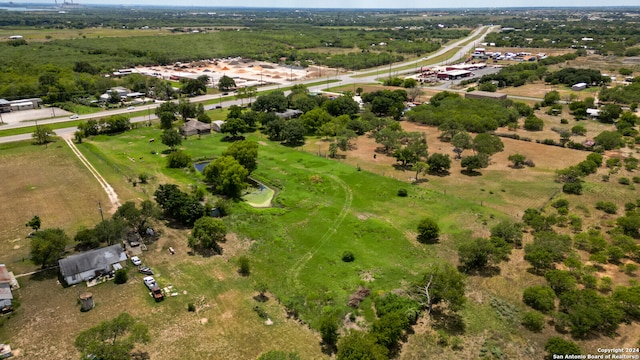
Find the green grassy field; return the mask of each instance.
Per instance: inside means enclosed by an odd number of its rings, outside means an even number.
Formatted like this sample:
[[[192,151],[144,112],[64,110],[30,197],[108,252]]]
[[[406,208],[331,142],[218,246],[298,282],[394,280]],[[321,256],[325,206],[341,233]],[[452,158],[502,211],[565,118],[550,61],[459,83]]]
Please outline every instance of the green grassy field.
[[[233,203],[231,215],[223,219],[230,231],[221,256],[205,257],[190,254],[186,243],[188,229],[163,228],[161,238],[142,255],[144,263],[153,267],[162,286],[173,285],[176,295],[157,305],[147,296],[137,274],[124,287],[108,283],[91,290],[99,300],[97,311],[82,315],[74,305],[78,290],[60,288],[53,279],[37,280],[25,278],[18,296],[22,307],[0,330],[0,335],[32,356],[41,356],[40,343],[29,339],[42,339],[66,349],[51,359],[75,357],[72,343],[77,333],[125,309],[151,327],[152,342],[142,348],[155,358],[179,348],[181,358],[196,359],[205,357],[251,359],[270,349],[296,350],[303,358],[321,358],[318,334],[285,316],[285,306],[299,310],[302,321],[317,329],[319,317],[326,312],[342,317],[349,311],[369,321],[376,317],[369,298],[356,311],[346,305],[350,295],[363,285],[376,294],[407,288],[430,265],[445,262],[457,263],[457,246],[473,236],[484,235],[499,220],[514,213],[503,214],[499,210],[542,206],[557,189],[550,187],[551,173],[543,166],[528,173],[524,190],[521,175],[505,176],[505,172],[486,171],[481,177],[470,179],[475,185],[456,185],[459,191],[446,193],[448,178],[431,177],[425,186],[413,186],[404,181],[362,170],[351,162],[326,159],[297,148],[289,148],[269,141],[258,133],[246,136],[259,143],[259,166],[253,175],[278,191],[273,208],[255,209],[241,201]],[[2,146],[2,174],[18,172],[17,188],[2,194],[6,204],[19,204],[2,212],[10,215],[26,209],[25,215],[0,218],[2,225],[19,234],[33,209],[22,205],[20,196],[30,199],[29,204],[39,203],[32,190],[35,174],[39,175],[37,190],[48,180],[60,201],[50,201],[41,216],[47,220],[44,227],[61,226],[73,235],[79,225],[93,226],[98,220],[92,193],[104,194],[63,143],[43,148],[24,143]],[[433,328],[417,329],[401,354],[402,359],[424,358],[427,354],[442,353],[442,358],[475,357],[487,338],[512,358],[524,356],[516,344],[525,344],[540,356],[542,337],[532,342],[513,320],[501,318],[488,302],[493,298],[518,306],[523,288],[543,281],[526,271],[528,264],[522,260],[522,250],[516,250],[512,260],[501,269],[501,277],[469,277],[467,289],[469,300],[461,315],[465,324],[465,333],[459,334],[466,350],[456,353],[433,344]],[[119,135],[95,137],[77,146],[115,189],[121,201],[151,199],[158,184],[176,183],[186,190],[205,186],[201,175],[194,170],[166,169],[160,128],[142,127]],[[180,147],[197,159],[211,159],[221,154],[228,145],[221,134],[188,137]],[[11,234],[3,234],[0,259],[19,273],[36,268],[24,260],[28,249],[27,241],[11,242]],[[417,222],[427,215],[437,220],[443,233],[438,244],[424,245],[415,240]],[[607,193],[601,183],[590,183],[583,203],[588,204],[592,196],[605,198]],[[270,300],[260,304],[253,299],[255,282],[265,282]],[[250,257],[251,275],[244,278],[237,273],[237,258],[242,255]],[[252,309],[257,305],[264,309],[275,324],[267,327]],[[35,327],[29,319],[42,316],[52,306],[59,310]],[[631,196],[633,191],[616,183],[615,196]],[[152,175],[149,184],[133,184],[140,173]],[[355,254],[355,262],[345,263],[340,258],[347,249]],[[67,331],[53,334],[48,331],[63,320]],[[185,309],[190,302],[197,304],[198,313],[188,313]],[[397,197],[399,188],[409,189],[409,197]],[[53,295],[44,300],[38,293],[44,288]],[[176,256],[167,254],[169,245],[177,250]],[[53,217],[71,210],[68,217]],[[25,157],[29,165],[22,170]]]
[[[47,336],[50,340],[66,347],[60,358],[73,354],[71,343],[78,331],[109,317],[129,297],[137,306],[127,310],[152,327],[151,354],[159,354],[175,345],[188,350],[185,359],[212,354],[229,358],[253,358],[262,351],[275,348],[296,350],[306,358],[320,358],[318,341],[312,332],[300,330],[298,323],[285,319],[283,307],[272,300],[263,305],[277,325],[267,329],[251,309],[255,304],[252,288],[255,281],[263,281],[268,285],[270,296],[299,309],[302,319],[314,326],[319,316],[327,310],[339,315],[351,310],[346,305],[349,295],[363,284],[377,293],[390,291],[408,285],[429,264],[441,262],[440,253],[448,253],[454,238],[466,237],[470,232],[465,224],[459,222],[460,216],[489,218],[491,211],[468,202],[424,189],[414,189],[408,198],[397,197],[397,192],[405,183],[356,169],[351,166],[278,145],[252,135],[248,137],[260,142],[259,167],[255,174],[279,190],[273,209],[255,209],[243,203],[234,204],[232,215],[225,219],[232,233],[224,245],[223,255],[211,258],[187,255],[186,232],[169,228],[143,259],[157,271],[159,283],[174,285],[181,295],[158,306],[141,294],[139,279],[122,288],[108,283],[94,289],[104,310],[82,317],[72,305],[76,291],[56,286],[53,280],[25,281],[18,295],[24,310],[18,311],[11,323],[0,328],[0,335],[32,354],[39,354],[36,344],[29,341],[24,331],[37,332],[52,328],[53,323],[39,327],[26,326],[29,317],[34,316],[34,308],[46,307],[35,291],[45,286],[55,294],[49,301],[62,310],[48,322],[64,316],[70,332]],[[194,171],[165,169],[161,153],[166,147],[157,141],[161,133],[159,129],[145,127],[115,136],[100,136],[78,145],[82,152],[113,186],[121,200],[151,198],[157,184],[171,182],[183,185],[202,182],[201,175]],[[53,180],[53,171],[67,181],[71,172],[91,179],[64,145],[53,145],[46,149],[26,144],[2,152],[23,158],[29,154],[49,165],[40,165],[42,176]],[[97,183],[83,185],[76,181],[74,187],[60,187],[58,196],[81,195],[73,208],[66,202],[51,202],[51,207],[81,209],[67,225],[43,212],[46,226],[63,226],[72,235],[79,224],[97,224],[98,211],[88,210],[95,205],[86,193],[78,193],[78,188],[98,188]],[[227,145],[219,134],[188,138],[181,146],[196,158],[210,158],[219,155]],[[445,233],[440,244],[428,246],[416,243],[414,233],[416,224],[424,215],[438,219]],[[206,325],[206,331],[198,331],[198,320],[186,312],[186,302],[200,300],[212,307],[201,312],[215,330]],[[249,278],[238,277],[234,259],[246,253],[251,259],[252,274]],[[22,260],[20,266],[4,251],[0,259],[19,272],[35,268]],[[213,344],[202,346],[203,336],[223,336],[226,348]],[[150,184],[133,186],[131,180],[143,172],[153,175]],[[265,342],[274,332],[293,339],[293,343]],[[351,263],[341,262],[341,253],[346,250],[352,251],[357,259]],[[78,167],[74,170],[55,170],[51,163],[69,163]],[[168,246],[179,249],[179,256],[166,255]],[[111,303],[109,299],[124,291],[126,298]],[[360,314],[372,320],[373,312],[365,307]],[[233,324],[219,327],[214,324],[227,324],[229,315],[234,318]],[[155,308],[153,317],[146,312],[149,307]],[[11,332],[14,324],[25,330]],[[18,252],[24,257],[27,245]],[[176,319],[174,325],[168,325],[168,319]],[[3,250],[12,244],[3,243]],[[7,194],[10,200],[16,194]]]

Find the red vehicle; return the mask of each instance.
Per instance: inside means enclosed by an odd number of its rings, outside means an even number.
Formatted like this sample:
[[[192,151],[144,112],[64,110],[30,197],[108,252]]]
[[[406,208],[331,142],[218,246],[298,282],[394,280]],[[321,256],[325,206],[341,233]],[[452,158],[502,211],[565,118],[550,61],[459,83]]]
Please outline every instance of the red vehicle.
[[[154,278],[151,276],[147,276],[142,279],[147,287],[151,292],[156,302],[158,302],[164,300],[164,294],[163,294],[161,289],[158,285]]]

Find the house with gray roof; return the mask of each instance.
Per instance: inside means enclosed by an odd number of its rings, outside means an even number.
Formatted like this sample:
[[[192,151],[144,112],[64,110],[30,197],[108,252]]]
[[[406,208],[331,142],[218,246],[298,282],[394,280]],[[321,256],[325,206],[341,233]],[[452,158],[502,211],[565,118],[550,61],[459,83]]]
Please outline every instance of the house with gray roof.
[[[113,265],[127,260],[127,256],[124,250],[120,244],[92,250],[78,254],[72,255],[58,261],[61,275],[67,285],[72,285],[95,278],[101,275],[107,274],[121,266]]]
[[[188,121],[180,128],[180,132],[183,136],[187,136],[199,134],[206,134],[211,132],[211,125],[194,119]]]
[[[296,109],[287,109],[286,111],[282,112],[276,112],[275,115],[282,119],[288,120],[289,119],[296,118],[303,114],[304,113],[300,110]]]

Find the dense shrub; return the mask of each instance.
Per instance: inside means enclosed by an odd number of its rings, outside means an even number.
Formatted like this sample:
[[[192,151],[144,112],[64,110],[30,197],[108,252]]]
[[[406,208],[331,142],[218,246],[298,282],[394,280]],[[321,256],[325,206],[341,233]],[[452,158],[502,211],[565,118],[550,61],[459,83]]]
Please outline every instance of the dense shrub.
[[[534,116],[528,116],[524,121],[524,128],[529,131],[539,131],[543,130],[544,126],[544,124],[543,120],[538,118]]]
[[[540,332],[544,328],[545,320],[545,316],[539,312],[533,311],[528,311],[523,314],[521,324],[526,328],[531,331],[536,332]]]
[[[532,286],[524,290],[523,297],[523,302],[534,309],[544,312],[552,311],[555,307],[555,294],[553,289],[548,286]]]
[[[354,254],[350,251],[344,251],[342,255],[342,261],[347,262],[351,262],[355,260],[355,258]]]
[[[192,161],[191,156],[183,151],[179,150],[171,153],[167,156],[167,168],[185,168],[190,166]]]
[[[128,280],[128,275],[126,270],[124,269],[118,269],[120,270],[116,270],[114,280],[115,284],[123,284],[127,282]]]
[[[418,241],[422,243],[432,243],[438,240],[440,230],[438,225],[433,219],[429,218],[423,218],[418,225]]]
[[[408,196],[408,193],[406,189],[402,188],[398,190],[397,195],[400,197],[404,197]]]
[[[608,214],[616,214],[618,209],[616,204],[612,202],[608,201],[599,201],[595,204],[596,209],[603,211]]]

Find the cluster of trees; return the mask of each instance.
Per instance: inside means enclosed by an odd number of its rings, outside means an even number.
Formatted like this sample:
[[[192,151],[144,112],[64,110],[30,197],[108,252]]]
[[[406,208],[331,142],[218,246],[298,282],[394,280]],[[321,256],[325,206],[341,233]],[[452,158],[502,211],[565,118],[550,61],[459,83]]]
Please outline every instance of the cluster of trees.
[[[498,88],[501,88],[511,86],[517,87],[542,79],[547,72],[547,67],[537,63],[518,63],[502,68],[497,74],[487,74],[482,76],[479,81],[480,84],[489,83],[497,81]]]
[[[558,213],[546,215],[539,210],[527,208],[522,221],[534,231],[534,241],[525,246],[525,258],[532,266],[536,273],[545,277],[547,284],[526,288],[523,294],[523,302],[537,312],[552,317],[554,325],[558,331],[569,331],[574,337],[583,338],[598,334],[613,336],[620,322],[640,321],[640,289],[637,285],[613,287],[612,279],[606,276],[596,276],[596,272],[603,271],[603,265],[608,263],[617,264],[630,275],[639,267],[630,261],[640,261],[640,249],[633,237],[639,237],[640,218],[636,203],[625,204],[626,214],[616,219],[617,226],[606,235],[594,229],[581,233],[581,221],[574,221],[575,215],[566,216],[569,211],[569,200],[559,199],[550,204]],[[568,220],[576,233],[573,237],[556,233],[552,226],[565,226]],[[615,214],[615,205],[602,201],[595,207]],[[589,263],[585,263],[575,248],[588,254]],[[534,330],[539,331],[544,327],[544,322]],[[558,264],[563,264],[563,271],[556,268]],[[559,307],[555,305],[559,298]]]
[[[177,103],[170,101],[163,103],[155,109],[155,114],[160,120],[160,127],[163,129],[172,129],[174,122],[178,120],[178,114],[183,121],[186,121],[190,118],[195,118],[202,122],[209,123],[212,121],[205,112],[203,103],[194,104],[185,98],[181,98]]]
[[[147,229],[152,228],[160,215],[160,211],[154,203],[149,200],[141,201],[139,209],[133,201],[127,201],[118,208],[111,219],[107,219],[102,221],[92,228],[83,228],[79,229],[74,238],[77,250],[86,250],[96,248],[102,245],[112,245],[121,241],[129,231],[133,231],[143,237],[147,236]]]
[[[188,194],[179,189],[177,185],[173,184],[161,184],[154,193],[155,201],[162,209],[166,215],[182,224],[189,226],[193,225],[195,221],[204,216],[207,212],[207,208],[201,203],[199,194]]]
[[[78,129],[75,134],[76,139],[79,140],[86,137],[102,134],[109,134],[120,133],[128,130],[131,128],[130,119],[123,115],[113,115],[106,118],[102,118],[97,120],[93,119],[90,119],[85,122],[78,123]]]
[[[373,359],[385,360],[395,356],[399,353],[402,341],[411,327],[425,309],[429,315],[436,313],[449,315],[454,323],[450,324],[451,328],[464,327],[455,313],[461,309],[466,301],[465,292],[466,277],[451,266],[446,264],[442,266],[431,266],[413,286],[409,298],[389,293],[375,298],[374,302],[377,316],[367,331],[350,331],[341,337],[337,337],[337,326],[323,326],[323,341],[337,341],[337,351],[336,358],[340,360]]]
[[[603,162],[603,155],[594,152],[589,154],[585,160],[576,165],[556,171],[556,180],[563,184],[562,192],[578,195],[582,194],[582,190],[584,181],[583,178],[588,175],[596,172]]]
[[[614,103],[631,105],[640,103],[640,81],[635,81],[628,85],[617,85],[613,87],[609,88],[602,88],[599,93],[599,99],[604,102],[614,102]]]
[[[405,114],[409,121],[435,126],[444,129],[465,130],[469,132],[480,133],[493,131],[502,126],[516,122],[521,117],[520,108],[515,106],[512,101],[497,101],[490,99],[466,99],[457,94],[444,91],[439,93],[432,97],[429,104],[418,105]]]
[[[601,86],[607,84],[612,80],[608,77],[602,76],[599,70],[568,67],[548,74],[545,77],[545,81],[553,85],[561,84],[569,86],[579,83],[585,83],[590,86]]]
[[[501,262],[508,260],[513,248],[522,246],[522,224],[505,220],[495,225],[491,230],[491,238],[479,238],[473,239],[460,245],[458,249],[458,255],[461,269],[465,272],[478,272],[490,269],[492,267],[496,266]]]
[[[132,359],[132,352],[137,344],[143,344],[149,342],[150,338],[147,326],[137,320],[125,312],[110,320],[104,321],[98,325],[87,330],[82,331],[75,339],[75,346],[82,354],[82,358],[95,358],[107,360],[125,360]],[[142,355],[148,358],[148,354]]]
[[[129,231],[134,231],[144,237],[148,228],[152,228],[159,215],[159,211],[153,202],[146,200],[141,203],[139,209],[133,202],[129,201],[119,207],[111,219],[105,219],[92,228],[80,228],[74,238],[77,250],[87,250],[99,247],[103,245],[112,245],[120,242]],[[44,268],[54,265],[64,253],[67,245],[70,241],[69,236],[60,228],[48,228],[40,231],[41,219],[35,215],[26,225],[35,230],[31,235],[31,250],[30,254],[32,262]]]
[[[362,94],[362,100],[369,105],[369,110],[378,116],[390,116],[397,120],[402,116],[402,112],[405,106],[404,102],[408,100],[408,95],[406,90],[378,90],[378,91]]]

